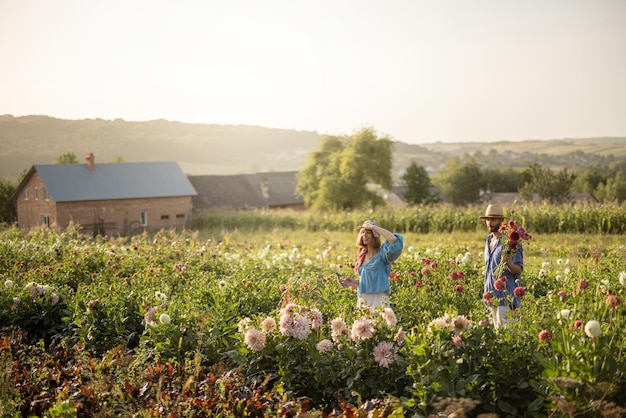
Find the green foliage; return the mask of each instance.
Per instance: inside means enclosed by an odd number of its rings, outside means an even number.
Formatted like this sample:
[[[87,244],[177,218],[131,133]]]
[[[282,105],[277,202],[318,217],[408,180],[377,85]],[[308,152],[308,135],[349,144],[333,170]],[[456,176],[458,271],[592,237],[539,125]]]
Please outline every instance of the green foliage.
[[[621,207],[584,208],[539,206],[519,208],[514,216],[534,237],[525,248],[524,286],[527,290],[509,328],[496,330],[488,325],[488,311],[481,303],[484,225],[477,218],[485,209],[442,206],[380,213],[318,214],[300,212],[294,225],[294,212],[250,213],[230,233],[218,228],[220,239],[200,238],[204,234],[164,232],[125,239],[95,239],[70,232],[41,231],[24,234],[13,228],[0,232],[0,324],[0,383],[6,416],[105,416],[156,415],[201,416],[274,416],[307,412],[317,417],[334,409],[375,416],[386,408],[399,416],[449,414],[462,408],[466,414],[496,413],[501,416],[600,415],[600,409],[616,414],[625,409],[626,276],[621,235],[594,235],[597,219],[609,219],[613,229],[624,216]],[[356,308],[356,293],[337,285],[337,275],[350,275],[355,252],[355,228],[366,214],[379,216],[383,224],[405,228],[439,228],[446,233],[435,236],[405,231],[405,250],[393,266],[391,280],[391,308],[396,318],[391,325],[380,313]],[[319,311],[323,320],[306,334],[280,332],[287,307],[311,321]],[[375,331],[361,340],[346,332],[333,333],[333,320],[340,317],[350,331],[357,321],[367,319]],[[374,355],[374,346],[387,341],[396,355],[384,366]],[[585,230],[575,235],[546,235],[538,228],[544,218],[562,230]],[[264,346],[254,346],[245,333],[252,327],[264,333]],[[592,338],[582,330],[594,319],[602,332]],[[261,324],[270,316],[277,326],[271,331]],[[333,341],[330,351],[319,350],[321,340]],[[473,222],[481,227],[465,235],[461,232]],[[218,224],[230,227],[230,219],[223,215]],[[539,338],[544,329],[552,336]]]
[[[525,185],[527,174],[523,171],[509,166],[503,169],[499,167],[489,168],[485,168],[481,171],[485,189],[493,193],[516,193]]]
[[[626,199],[626,173],[620,171],[613,177],[608,178],[605,183],[600,183],[597,188],[596,193],[599,200],[607,202],[615,202],[618,204],[622,204]]]
[[[407,168],[402,177],[403,184],[406,188],[404,195],[404,200],[408,203],[414,205],[425,203],[434,203],[438,200],[438,196],[433,196],[430,191],[431,185],[430,177],[424,167],[418,165],[413,161],[410,166]]]
[[[10,293],[6,292],[0,293],[0,323],[14,325],[27,332],[31,342],[37,342],[41,340],[48,345],[53,338],[62,335],[65,327],[64,323],[71,313],[67,305],[69,293],[67,288],[58,288],[48,285],[41,285],[35,282],[24,283],[20,282],[21,289],[15,289]],[[15,285],[11,279],[5,279],[4,288],[12,289]]]
[[[391,172],[392,164],[392,142],[386,137],[378,138],[375,132],[370,128],[366,128],[349,138],[328,136],[322,141],[319,150],[311,153],[304,168],[298,174],[298,182],[296,186],[296,192],[303,197],[306,205],[315,210],[349,210],[361,208],[375,208],[383,203],[382,198],[374,191],[370,189],[369,185],[379,185],[388,191],[392,186]]]
[[[448,204],[424,205],[399,209],[384,208],[374,211],[355,211],[337,214],[294,211],[289,210],[279,211],[260,210],[239,212],[227,211],[214,211],[197,215],[193,222],[194,228],[201,229],[208,236],[227,242],[240,231],[271,231],[275,229],[294,231],[303,230],[320,233],[327,238],[330,232],[351,232],[366,219],[373,218],[392,230],[404,233],[442,233],[465,232],[484,232],[484,223],[478,218],[484,214],[485,206],[469,206],[462,208]],[[621,205],[611,204],[591,206],[535,204],[519,204],[505,209],[529,229],[543,233],[626,234],[626,213]],[[272,234],[268,233],[268,239],[272,241]]]
[[[602,183],[605,183],[607,176],[601,172],[596,169],[587,169],[582,172],[577,174],[575,179],[573,183],[573,187],[576,192],[581,193],[592,193],[598,200],[604,201],[597,193],[598,186]]]
[[[453,157],[448,160],[443,168],[437,171],[433,177],[433,182],[443,194],[447,196],[454,205],[465,205],[475,203],[478,201],[483,184],[481,169],[474,159],[463,162],[457,157]]]
[[[16,206],[13,196],[18,185],[19,184],[8,178],[0,178],[0,224],[5,223],[14,223],[17,219]]]
[[[78,158],[74,152],[66,152],[57,157],[54,161],[54,164],[78,164],[79,162]]]
[[[559,204],[571,202],[571,195],[572,187],[575,177],[564,168],[556,173],[547,167],[543,167],[538,164],[534,164],[526,170],[529,179],[520,190],[520,194],[524,197],[525,200],[532,201],[533,194],[537,194],[539,198],[551,204]]]

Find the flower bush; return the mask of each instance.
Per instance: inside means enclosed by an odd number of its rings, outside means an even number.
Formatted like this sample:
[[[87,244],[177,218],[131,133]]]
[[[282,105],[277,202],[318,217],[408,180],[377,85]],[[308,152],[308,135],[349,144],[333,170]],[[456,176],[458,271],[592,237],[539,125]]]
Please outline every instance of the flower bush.
[[[237,361],[241,367],[246,367],[246,375],[262,380],[274,376],[279,380],[281,386],[299,396],[305,396],[322,407],[330,407],[338,394],[352,400],[354,391],[364,398],[375,398],[385,393],[400,395],[404,390],[403,372],[405,365],[401,351],[404,341],[404,334],[392,309],[386,308],[381,310],[359,309],[358,314],[350,325],[341,316],[326,320],[318,309],[287,302],[277,313],[277,317],[263,316],[253,319],[244,317],[239,324],[240,342]]]
[[[356,308],[356,293],[337,284],[336,277],[349,270],[353,255],[353,234],[343,241],[319,234],[284,239],[278,232],[263,234],[259,242],[225,233],[221,240],[201,239],[197,234],[167,232],[124,239],[87,239],[72,231],[22,234],[10,229],[0,233],[0,401],[2,416],[184,415],[291,416],[301,413],[334,415],[395,413],[399,416],[425,416],[462,410],[469,415],[494,413],[503,416],[596,415],[621,413],[626,389],[626,346],[624,249],[619,241],[563,237],[538,240],[525,255],[524,288],[515,289],[524,301],[506,330],[492,329],[482,299],[481,238],[469,237],[427,243],[427,237],[409,238],[404,252],[392,267],[390,309],[373,311]]]

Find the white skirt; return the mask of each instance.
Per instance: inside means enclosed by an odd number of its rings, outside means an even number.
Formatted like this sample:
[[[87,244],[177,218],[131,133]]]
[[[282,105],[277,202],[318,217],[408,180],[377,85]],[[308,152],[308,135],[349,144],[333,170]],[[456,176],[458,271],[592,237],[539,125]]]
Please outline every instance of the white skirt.
[[[389,296],[384,292],[380,292],[376,293],[368,293],[360,294],[357,301],[357,307],[361,308],[364,307],[369,307],[375,309],[380,306],[384,308],[389,307]]]

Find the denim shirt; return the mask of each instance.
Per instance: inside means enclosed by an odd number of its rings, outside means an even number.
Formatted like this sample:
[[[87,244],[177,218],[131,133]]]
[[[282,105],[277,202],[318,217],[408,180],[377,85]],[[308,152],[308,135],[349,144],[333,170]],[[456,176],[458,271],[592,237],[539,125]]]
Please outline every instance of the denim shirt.
[[[379,252],[367,262],[360,266],[358,271],[360,278],[358,289],[358,295],[363,294],[384,292],[389,296],[390,290],[389,278],[391,271],[392,262],[396,260],[402,252],[404,243],[401,235],[394,233],[394,235],[397,239],[395,243],[390,243],[388,240],[383,243]]]
[[[514,309],[521,307],[521,302],[519,298],[514,297],[514,289],[521,285],[521,275],[514,275],[505,267],[500,277],[494,276],[501,260],[503,247],[501,242],[497,242],[491,252],[490,249],[490,244],[493,237],[490,233],[487,237],[484,252],[484,258],[486,267],[484,285],[484,292],[492,292],[494,296],[493,304],[496,298],[500,299],[500,305],[505,305],[512,299]],[[517,245],[517,251],[512,255],[511,260],[514,264],[517,264],[523,267],[523,247],[520,240]],[[505,290],[501,291],[496,290],[493,283],[502,276],[506,276],[506,285]]]

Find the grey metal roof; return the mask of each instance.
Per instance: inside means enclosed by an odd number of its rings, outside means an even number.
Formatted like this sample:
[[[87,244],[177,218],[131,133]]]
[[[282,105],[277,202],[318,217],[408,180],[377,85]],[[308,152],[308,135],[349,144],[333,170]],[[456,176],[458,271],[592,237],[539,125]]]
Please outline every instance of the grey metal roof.
[[[41,178],[52,200],[59,202],[145,198],[185,196],[193,196],[197,194],[195,189],[176,162],[141,162],[137,163],[109,163],[95,164],[94,170],[90,170],[86,164],[42,165],[34,165],[33,167]]]
[[[241,209],[259,207],[271,207],[303,205],[304,201],[302,197],[296,195],[297,172],[292,171],[288,172],[270,172],[250,174],[226,175],[206,175],[190,176],[189,179],[199,194],[193,200],[194,209],[215,209],[220,208]],[[266,186],[264,195],[263,184]]]

